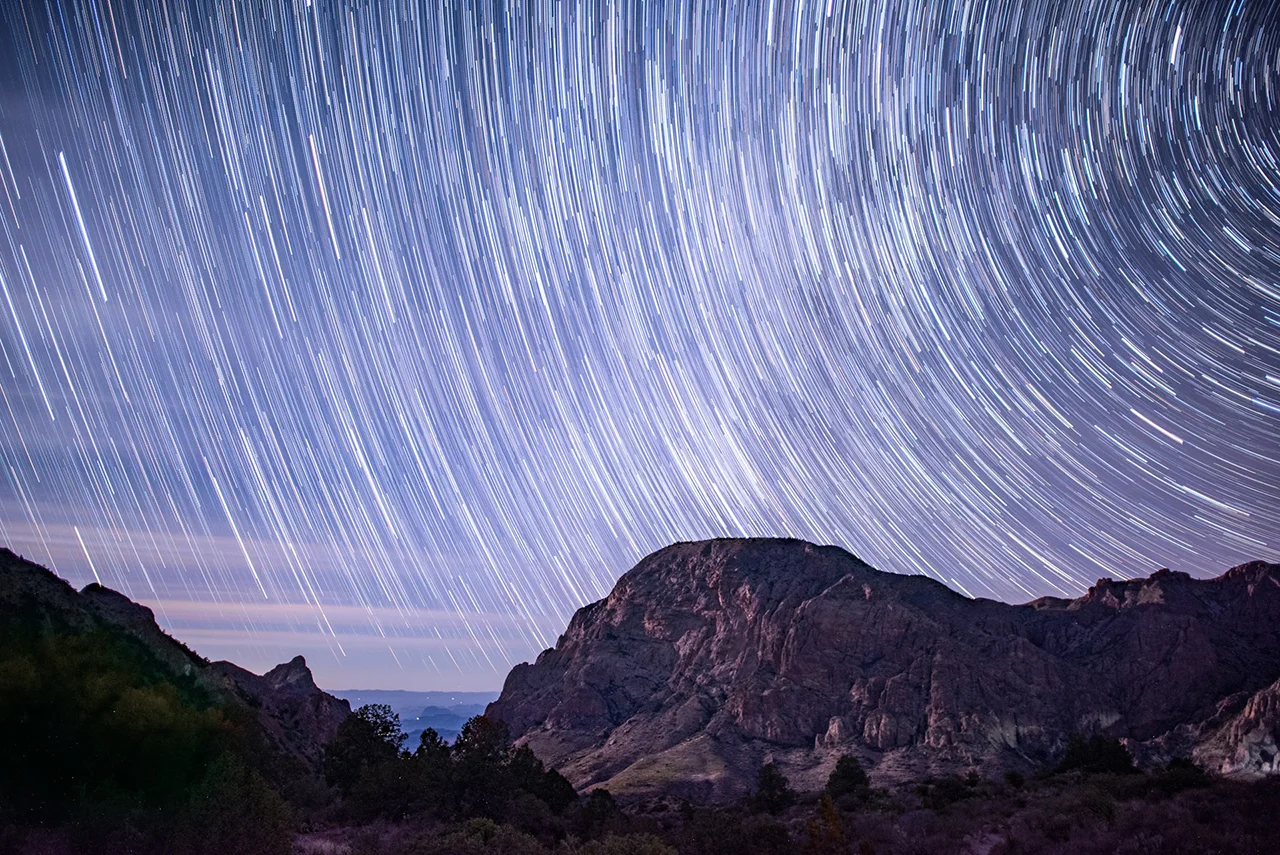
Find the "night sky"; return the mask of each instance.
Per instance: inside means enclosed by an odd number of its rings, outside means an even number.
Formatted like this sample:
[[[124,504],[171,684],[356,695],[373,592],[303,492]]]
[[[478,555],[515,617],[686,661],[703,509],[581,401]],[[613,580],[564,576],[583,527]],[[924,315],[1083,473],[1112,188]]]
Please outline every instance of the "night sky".
[[[1280,5],[1272,2],[982,2],[502,3],[471,8],[444,2],[8,2],[0,16],[0,541],[79,584],[96,579],[154,607],[162,624],[202,653],[260,670],[302,651],[327,687],[489,688],[555,638],[574,608],[599,597],[643,555],[672,541],[734,535],[787,535],[844,546],[881,569],[928,574],[970,595],[1021,601],[1168,566],[1207,576],[1250,558],[1280,560]]]

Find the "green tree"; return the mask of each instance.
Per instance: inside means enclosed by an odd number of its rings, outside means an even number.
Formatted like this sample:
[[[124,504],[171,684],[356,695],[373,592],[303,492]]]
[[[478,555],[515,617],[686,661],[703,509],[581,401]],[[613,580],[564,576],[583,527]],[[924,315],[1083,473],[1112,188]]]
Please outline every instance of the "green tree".
[[[448,833],[436,838],[419,841],[406,851],[412,855],[548,855],[547,849],[534,837],[509,826],[496,823],[489,819],[480,818],[470,820]]]
[[[774,763],[770,762],[762,766],[758,774],[756,790],[751,800],[752,809],[757,812],[779,813],[794,804],[795,796],[789,785],[789,781],[778,769]]]
[[[460,761],[469,761],[493,765],[504,765],[509,758],[511,743],[509,731],[505,723],[499,720],[480,715],[467,720],[454,743],[453,752]]]
[[[583,840],[590,840],[621,829],[625,823],[625,816],[608,790],[600,787],[590,791],[578,804],[577,808],[571,815],[571,828],[574,834]]]
[[[168,675],[144,646],[105,632],[43,635],[0,614],[0,733],[15,735],[0,753],[0,800],[19,822],[58,823],[79,812],[122,817],[127,810],[174,812],[220,753],[237,748],[244,734],[209,697],[186,680]]]
[[[466,722],[452,748],[454,789],[462,815],[468,817],[484,817],[497,820],[502,817],[509,802],[516,792],[516,786],[510,766],[511,750],[509,732],[505,724],[500,721],[477,715]]]
[[[1054,771],[1061,772],[1078,770],[1086,774],[1133,774],[1137,772],[1130,754],[1118,740],[1097,734],[1087,738],[1077,734],[1070,736],[1064,757]]]
[[[287,855],[292,849],[292,818],[284,802],[259,774],[234,755],[225,754],[212,763],[205,777],[194,789],[181,815],[173,838],[172,849],[181,855]]]
[[[453,773],[453,763],[450,747],[433,728],[427,728],[421,735],[419,744],[411,758],[414,796],[413,811],[429,813],[438,817],[451,816],[454,810]]]
[[[450,747],[440,736],[434,728],[426,728],[420,735],[419,743],[414,752],[415,757],[433,764],[447,763],[450,755]]]
[[[869,786],[869,779],[856,758],[849,755],[842,755],[838,760],[828,779],[826,786],[826,791],[834,800],[848,794],[860,795],[865,793]]]
[[[326,780],[346,795],[350,794],[366,768],[395,760],[399,757],[401,745],[406,737],[400,727],[398,716],[388,705],[361,706],[342,722],[334,739],[326,746],[323,764]]]
[[[544,802],[554,814],[560,814],[577,799],[577,794],[572,785],[554,769],[547,768],[526,744],[514,749],[510,756],[509,765],[515,786]]]

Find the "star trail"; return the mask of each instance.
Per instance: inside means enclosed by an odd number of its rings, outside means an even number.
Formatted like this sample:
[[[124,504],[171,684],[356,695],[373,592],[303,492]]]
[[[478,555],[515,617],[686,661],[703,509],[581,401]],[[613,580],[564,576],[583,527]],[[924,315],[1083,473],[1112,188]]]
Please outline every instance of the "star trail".
[[[325,685],[496,688],[510,665],[553,643],[571,610],[602,595],[641,556],[672,541],[735,535],[787,535],[844,546],[884,570],[925,573],[971,595],[1020,601],[1168,566],[1206,576],[1248,559],[1280,560],[1280,13],[1272,2],[815,2],[673,3],[157,2],[6,2],[0,42],[0,541],[80,584],[95,578],[153,606],[162,623],[202,652],[261,668],[305,651]]]

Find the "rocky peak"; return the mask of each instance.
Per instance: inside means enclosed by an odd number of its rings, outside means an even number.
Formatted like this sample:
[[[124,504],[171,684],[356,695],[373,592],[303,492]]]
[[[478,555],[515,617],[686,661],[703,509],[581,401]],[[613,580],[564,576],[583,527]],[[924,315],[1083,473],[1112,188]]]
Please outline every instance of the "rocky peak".
[[[1131,608],[1139,605],[1165,603],[1167,595],[1187,590],[1186,586],[1195,584],[1195,580],[1187,573],[1163,568],[1144,579],[1116,580],[1106,577],[1100,579],[1088,589],[1084,597],[1071,602],[1077,608],[1098,605],[1113,609]]]
[[[21,610],[45,622],[84,624],[85,617],[79,608],[79,597],[72,586],[45,568],[28,561],[6,548],[0,548],[0,608]]]
[[[649,555],[621,578],[607,598],[578,610],[555,648],[510,672],[501,696],[488,710],[580,786],[605,785],[616,791],[690,787],[703,796],[746,787],[763,757],[772,756],[797,782],[818,785],[839,752],[859,754],[883,780],[983,768],[1027,767],[1053,758],[1071,733],[1097,731],[1143,741],[1205,716],[1225,695],[1259,691],[1280,677],[1280,586],[1250,584],[1247,596],[1231,580],[1273,578],[1257,567],[1204,581],[1167,569],[1141,580],[1101,580],[1078,600],[1045,599],[1025,606],[970,600],[925,577],[880,573],[843,550],[791,540],[748,539],[676,544]]]
[[[1238,565],[1228,570],[1219,578],[1225,581],[1242,582],[1253,584],[1265,581],[1280,586],[1280,564],[1273,564],[1258,560]]]
[[[147,607],[132,600],[120,593],[97,583],[91,583],[80,590],[80,596],[102,619],[135,633],[160,631],[152,610]]]
[[[321,691],[316,685],[312,674],[303,655],[298,655],[288,662],[276,666],[263,675],[263,679],[276,693],[309,695]]]
[[[317,686],[304,658],[300,655],[287,662],[276,666],[260,676],[229,662],[221,661],[212,663],[211,668],[224,677],[252,705],[260,710],[264,729],[280,750],[318,770],[322,755],[322,747],[336,735],[338,727],[351,711],[349,702],[326,693]]]

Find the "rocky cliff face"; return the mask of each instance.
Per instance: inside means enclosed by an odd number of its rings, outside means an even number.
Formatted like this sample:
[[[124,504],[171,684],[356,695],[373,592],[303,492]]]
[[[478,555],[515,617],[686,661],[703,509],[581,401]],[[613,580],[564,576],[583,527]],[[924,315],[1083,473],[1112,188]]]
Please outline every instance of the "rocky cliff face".
[[[858,754],[881,782],[976,769],[990,773],[1049,762],[1074,732],[1101,732],[1130,740],[1138,756],[1196,752],[1220,772],[1248,776],[1273,771],[1280,711],[1280,566],[1254,562],[1205,582],[1168,570],[1134,582],[1102,580],[1078,600],[1045,599],[1019,606],[966,598],[927,578],[880,573],[841,549],[785,540],[724,540],[674,545],[651,555],[622,577],[606,599],[579,609],[555,648],[512,670],[499,700],[487,709],[579,786],[604,785],[615,791],[683,790],[706,798],[732,794],[749,785],[760,762],[772,758],[801,786],[819,787],[839,753]]]
[[[251,708],[272,748],[311,772],[319,772],[323,745],[333,738],[340,723],[350,712],[350,704],[318,689],[301,655],[259,676],[228,662],[209,663],[158,627],[151,610],[110,589],[92,583],[79,592],[45,568],[25,560],[6,549],[0,548],[0,618],[20,618],[25,625],[38,627],[39,631],[79,634],[104,630],[137,642],[162,671],[176,678],[190,679],[216,701]]]
[[[324,746],[334,738],[341,723],[351,713],[350,702],[330,695],[317,687],[303,656],[298,656],[289,662],[280,664],[260,677],[230,662],[220,661],[212,664],[212,670],[228,679],[249,703],[260,710],[265,732],[277,748],[302,760],[310,768],[320,770]]]

